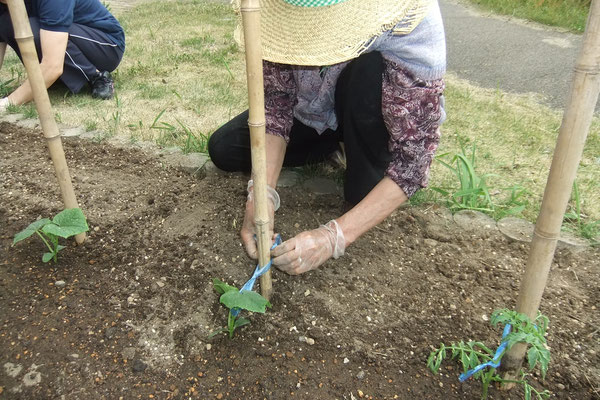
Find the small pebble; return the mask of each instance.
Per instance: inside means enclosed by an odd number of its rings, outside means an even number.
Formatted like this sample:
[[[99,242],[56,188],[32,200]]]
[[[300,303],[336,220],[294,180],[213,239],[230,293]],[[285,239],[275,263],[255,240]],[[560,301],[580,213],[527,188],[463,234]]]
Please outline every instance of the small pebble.
[[[345,364],[347,364],[351,361],[347,358],[344,358],[343,363]]]
[[[362,370],[356,375],[357,379],[361,380],[364,379],[364,378],[366,374],[364,370]]]
[[[159,280],[155,283],[157,283],[158,287],[163,288],[165,286],[165,282],[161,280]]]
[[[566,386],[561,383],[558,383],[557,386],[558,389],[561,390],[565,390]]]
[[[309,289],[307,289],[304,293],[304,295],[305,297],[310,295],[310,293],[311,293]]]
[[[206,350],[211,350],[212,346],[210,343],[206,345]]]
[[[61,288],[65,286],[66,284],[66,282],[62,280],[58,280],[60,281],[56,281],[54,284],[56,287]]]
[[[137,359],[133,361],[132,371],[136,373],[141,372],[142,372],[147,368],[147,364],[142,361],[143,360]]]
[[[315,344],[315,340],[311,338],[306,338],[306,343],[309,345],[313,345]]]

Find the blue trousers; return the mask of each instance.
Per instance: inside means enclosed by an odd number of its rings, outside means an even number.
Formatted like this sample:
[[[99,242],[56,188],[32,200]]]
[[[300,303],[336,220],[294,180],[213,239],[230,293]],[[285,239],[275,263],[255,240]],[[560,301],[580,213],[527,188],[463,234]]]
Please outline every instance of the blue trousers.
[[[123,52],[117,45],[112,42],[111,38],[102,31],[79,24],[73,24],[68,31],[69,36],[65,56],[63,71],[60,79],[73,93],[77,93],[92,80],[99,71],[107,71],[111,72],[117,68],[123,56]],[[20,52],[16,41],[10,15],[6,12],[0,16],[0,41],[8,44],[17,54],[21,58]],[[42,59],[40,39],[40,25],[37,17],[30,17],[29,19],[39,59]]]

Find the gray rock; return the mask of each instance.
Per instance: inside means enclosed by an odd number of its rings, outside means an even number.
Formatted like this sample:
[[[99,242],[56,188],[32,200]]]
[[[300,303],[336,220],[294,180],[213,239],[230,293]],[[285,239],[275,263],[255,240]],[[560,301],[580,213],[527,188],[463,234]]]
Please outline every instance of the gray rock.
[[[8,114],[0,117],[0,120],[6,122],[11,123],[15,123],[18,121],[23,119],[25,115],[17,113],[15,114]]]
[[[84,133],[85,133],[85,129],[81,126],[77,126],[79,127],[74,127],[68,128],[61,130],[61,133],[63,137],[74,137],[79,136]]]
[[[65,287],[66,283],[66,282],[62,280],[59,280],[54,283],[54,284],[56,287],[61,288]]]
[[[115,327],[111,327],[107,328],[104,335],[106,339],[112,339],[118,331],[119,330]]]
[[[495,220],[482,212],[471,210],[461,210],[454,214],[454,220],[459,227],[466,231],[471,232],[475,231],[485,233],[489,233],[497,229]]]
[[[510,239],[521,242],[525,242],[529,243],[532,239],[535,226],[531,223],[522,219],[517,218],[513,217],[506,217],[497,222],[497,227],[501,233]]]
[[[299,178],[299,174],[296,172],[292,170],[288,169],[283,169],[280,174],[277,184],[277,187],[291,187],[295,186],[298,182]]]
[[[15,123],[17,126],[30,129],[34,129],[38,127],[39,127],[39,120],[36,118],[29,118],[31,119],[26,119],[20,120]]]
[[[331,179],[319,177],[315,177],[317,178],[312,178],[304,182],[303,187],[312,192],[318,195],[333,194],[341,194],[341,189],[337,185],[335,181]]]
[[[130,360],[134,358],[136,351],[137,350],[133,347],[127,347],[123,349],[121,353],[122,359],[126,360]]]
[[[560,236],[558,240],[557,247],[559,249],[568,249],[572,251],[577,252],[587,249],[589,246],[589,242],[582,238],[577,237],[569,232],[561,232]]]
[[[133,363],[132,370],[135,373],[137,373],[145,371],[148,365],[141,360],[139,359],[135,359]]]
[[[364,370],[360,370],[362,371],[359,371],[357,375],[356,374],[357,379],[361,380],[364,379],[364,378],[366,374]]]

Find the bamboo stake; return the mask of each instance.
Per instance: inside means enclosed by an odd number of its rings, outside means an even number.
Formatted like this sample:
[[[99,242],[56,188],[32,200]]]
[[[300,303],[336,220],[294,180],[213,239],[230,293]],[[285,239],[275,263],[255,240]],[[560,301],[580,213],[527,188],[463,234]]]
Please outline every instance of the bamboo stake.
[[[536,316],[546,284],[565,212],[571,195],[571,191],[592,119],[600,88],[600,0],[592,0],[582,47],[574,71],[574,75],[568,104],[563,118],[539,216],[536,225],[525,272],[517,301],[517,311],[525,314],[533,320]],[[526,344],[517,343],[504,356],[501,364],[505,379],[515,379],[522,364],[527,348]],[[505,386],[509,390],[514,384]]]
[[[265,129],[264,94],[261,41],[260,36],[260,5],[259,0],[241,0],[241,7],[244,35],[249,104],[249,118],[248,123],[250,130],[252,166],[254,185],[255,224],[257,232],[258,244],[258,260],[261,267],[265,266],[270,260],[271,236],[269,230],[269,218],[267,200]],[[261,293],[265,298],[270,299],[272,287],[271,269],[260,277]]]
[[[23,62],[27,71],[27,75],[32,89],[34,101],[50,154],[58,180],[65,208],[78,208],[77,202],[66,161],[59,130],[54,118],[44,79],[40,68],[39,61],[28,16],[23,0],[8,0],[7,4],[14,29],[15,37],[18,43]],[[83,233],[75,236],[76,242],[82,244],[87,236]]]

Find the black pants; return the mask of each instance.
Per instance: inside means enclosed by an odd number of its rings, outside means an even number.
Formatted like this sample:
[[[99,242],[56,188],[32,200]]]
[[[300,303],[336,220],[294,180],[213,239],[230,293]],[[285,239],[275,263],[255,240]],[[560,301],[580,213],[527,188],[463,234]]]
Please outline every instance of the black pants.
[[[102,31],[79,24],[73,24],[69,29],[69,37],[65,57],[63,72],[60,79],[73,93],[77,93],[100,71],[107,71],[112,72],[119,64],[123,55],[123,51],[118,46],[112,42],[111,38]],[[9,13],[5,13],[0,16],[0,42],[6,42],[17,54],[21,58],[20,52],[15,37]],[[41,60],[42,56],[40,38],[40,30],[39,19],[35,17],[29,18],[39,59]]]
[[[380,53],[373,52],[362,55],[348,64],[340,75],[336,86],[335,99],[338,127],[336,131],[328,130],[319,135],[316,130],[294,119],[283,165],[288,168],[324,160],[338,148],[338,142],[343,141],[345,146],[347,161],[344,188],[344,199],[352,204],[356,204],[366,196],[383,177],[392,156],[388,149],[389,135],[381,112],[383,61]],[[250,135],[247,123],[248,115],[247,111],[236,117],[213,133],[210,138],[208,149],[212,160],[218,168],[228,171],[251,171]]]

